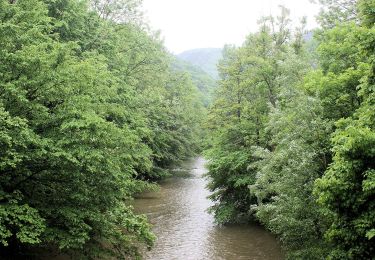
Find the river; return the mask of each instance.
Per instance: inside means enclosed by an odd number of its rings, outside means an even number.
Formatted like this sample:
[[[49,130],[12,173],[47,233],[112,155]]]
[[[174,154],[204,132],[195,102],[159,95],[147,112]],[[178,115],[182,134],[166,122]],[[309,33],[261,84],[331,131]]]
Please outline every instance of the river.
[[[214,223],[213,216],[205,211],[213,203],[206,197],[211,193],[205,188],[207,181],[202,175],[207,172],[204,159],[200,157],[186,161],[174,171],[173,177],[168,178],[160,183],[161,187],[159,191],[144,193],[134,201],[134,206],[137,213],[146,214],[153,227],[153,231],[157,237],[156,245],[149,251],[144,252],[144,258],[155,260],[161,259],[166,260],[178,259],[185,260],[212,260],[219,260],[223,259],[234,260],[246,259],[251,260],[273,260],[284,259],[279,244],[273,235],[257,224],[243,225],[233,225],[219,226]]]

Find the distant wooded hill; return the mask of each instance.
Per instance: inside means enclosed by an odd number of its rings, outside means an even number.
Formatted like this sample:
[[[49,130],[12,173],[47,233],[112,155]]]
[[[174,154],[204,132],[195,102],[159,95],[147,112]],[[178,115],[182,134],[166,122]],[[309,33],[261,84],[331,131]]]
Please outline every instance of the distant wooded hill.
[[[190,63],[200,68],[214,79],[218,79],[217,63],[221,59],[222,55],[222,49],[218,48],[203,48],[199,49],[194,49],[186,51],[176,56],[181,59]]]
[[[202,69],[199,67],[189,62],[185,61],[178,57],[177,56],[173,63],[173,67],[178,71],[181,71],[189,74],[191,78],[193,83],[195,84],[202,94],[203,101],[205,106],[208,106],[211,101],[212,97],[213,89],[215,88],[216,84],[216,80]]]

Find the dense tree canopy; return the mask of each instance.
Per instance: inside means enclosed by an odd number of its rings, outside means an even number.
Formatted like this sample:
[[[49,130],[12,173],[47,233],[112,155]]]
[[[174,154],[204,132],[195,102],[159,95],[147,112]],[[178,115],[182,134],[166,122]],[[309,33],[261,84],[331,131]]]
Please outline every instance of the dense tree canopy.
[[[163,167],[190,155],[198,150],[200,133],[199,127],[203,106],[197,88],[188,76],[174,71],[169,55],[156,35],[149,31],[138,13],[138,1],[20,0],[16,1],[0,0],[0,7],[0,175],[0,247],[2,255],[11,257],[20,254],[27,254],[40,247],[68,253],[78,258],[100,258],[111,255],[120,258],[137,255],[140,243],[152,245],[154,238],[145,217],[135,215],[126,201],[131,199],[134,193],[153,187],[151,181],[161,177],[164,173]]]
[[[249,35],[244,44],[240,48],[227,47],[219,67],[221,77],[213,104],[209,111],[209,124],[212,138],[211,147],[208,151],[210,188],[213,192],[212,198],[216,203],[211,209],[219,223],[223,223],[256,219],[279,237],[287,251],[289,259],[371,259],[374,255],[374,132],[374,17],[374,2],[370,0],[357,1],[320,1],[324,6],[319,18],[323,28],[314,31],[314,43],[304,41],[303,22],[300,29],[292,30],[289,23],[288,11],[281,7],[281,16],[276,18],[267,17],[260,20],[258,32]]]

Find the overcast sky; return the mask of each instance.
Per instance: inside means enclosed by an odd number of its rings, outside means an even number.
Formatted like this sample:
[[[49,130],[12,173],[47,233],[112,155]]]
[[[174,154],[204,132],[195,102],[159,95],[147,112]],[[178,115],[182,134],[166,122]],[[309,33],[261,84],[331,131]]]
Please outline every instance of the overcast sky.
[[[316,27],[315,16],[319,12],[319,7],[309,2],[309,0],[143,0],[143,8],[147,19],[154,30],[161,30],[166,45],[169,50],[176,54],[189,49],[211,47],[221,47],[225,44],[234,44],[239,45],[244,41],[245,37],[248,33],[256,31],[257,25],[257,20],[262,16],[273,14],[278,14],[279,9],[278,6],[283,5],[291,10],[291,17],[295,20],[299,20],[300,17],[307,16],[309,29]]]

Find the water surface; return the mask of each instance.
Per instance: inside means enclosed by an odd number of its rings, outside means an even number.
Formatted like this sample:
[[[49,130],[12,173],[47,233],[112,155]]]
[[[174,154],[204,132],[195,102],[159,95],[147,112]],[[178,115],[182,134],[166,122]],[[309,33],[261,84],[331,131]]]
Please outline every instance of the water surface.
[[[153,226],[153,230],[158,238],[152,250],[144,253],[144,258],[155,260],[159,259],[168,260],[176,259],[189,260],[209,259],[218,260],[224,259],[233,260],[247,259],[252,260],[273,260],[284,259],[280,247],[274,236],[258,225],[239,225],[219,226],[215,225],[213,217],[205,211],[212,203],[207,198],[209,191],[205,188],[207,181],[202,175],[208,170],[204,167],[205,161],[202,157],[187,161],[174,171],[174,177],[169,178],[162,182],[160,191],[145,193],[135,200],[134,204],[136,212],[146,214]]]

